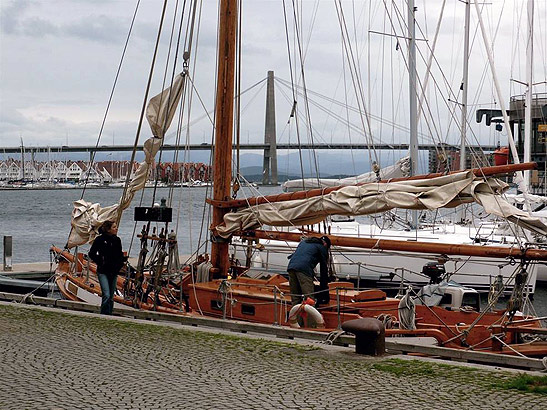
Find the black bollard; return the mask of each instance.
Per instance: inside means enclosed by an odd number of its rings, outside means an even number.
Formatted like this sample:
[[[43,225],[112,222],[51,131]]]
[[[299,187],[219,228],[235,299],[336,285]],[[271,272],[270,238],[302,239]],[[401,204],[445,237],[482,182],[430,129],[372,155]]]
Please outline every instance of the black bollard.
[[[374,318],[361,318],[347,321],[342,324],[342,329],[347,332],[351,333],[355,335],[355,346],[357,354],[361,354],[375,356],[383,355],[385,352],[385,328],[382,322]]]

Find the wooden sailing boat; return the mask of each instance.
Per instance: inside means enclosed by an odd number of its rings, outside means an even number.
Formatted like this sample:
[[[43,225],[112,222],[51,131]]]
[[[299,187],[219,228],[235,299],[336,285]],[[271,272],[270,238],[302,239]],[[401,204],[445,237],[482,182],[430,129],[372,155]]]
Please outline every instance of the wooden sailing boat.
[[[213,207],[213,217],[211,229],[212,247],[210,262],[204,257],[179,272],[178,280],[164,279],[163,275],[168,271],[164,249],[175,240],[167,237],[167,221],[163,231],[155,234],[144,228],[141,237],[141,250],[137,267],[118,279],[120,293],[115,301],[139,308],[182,314],[199,314],[271,324],[301,326],[297,318],[303,316],[314,318],[316,323],[305,321],[303,326],[325,331],[337,329],[344,321],[361,317],[383,317],[387,323],[403,322],[404,305],[401,309],[399,299],[388,298],[383,291],[355,289],[351,283],[334,282],[329,285],[330,303],[317,309],[307,302],[289,309],[290,298],[287,279],[279,274],[265,278],[253,277],[253,273],[235,263],[229,254],[229,238],[236,233],[251,240],[255,238],[277,238],[297,242],[302,236],[293,233],[260,231],[254,219],[242,224],[234,210],[241,205],[232,201],[231,168],[235,56],[237,33],[237,0],[221,0],[220,13],[215,135],[214,183],[213,198],[209,201]],[[459,289],[460,302],[449,304],[450,309],[440,306],[415,306],[415,317],[407,328],[395,327],[387,330],[387,335],[426,335],[436,338],[439,344],[444,346],[492,350],[512,354],[519,350],[525,350],[530,354],[545,354],[547,346],[539,344],[516,345],[519,333],[525,330],[532,332],[540,326],[538,318],[525,318],[517,312],[518,304],[508,313],[504,311],[479,312],[461,300],[467,290]],[[363,247],[370,246],[420,252],[427,251],[441,254],[484,255],[495,252],[497,256],[511,257],[517,260],[547,260],[547,251],[535,249],[487,248],[457,246],[451,247],[392,241],[377,241],[373,243],[331,235],[333,245]],[[73,255],[67,250],[53,248],[59,262],[57,270],[59,286],[64,296],[76,300],[86,300],[87,294],[99,295],[98,286],[94,278],[95,266],[80,253]],[[430,194],[446,189],[447,179],[466,188],[475,177],[471,171],[453,178],[444,176],[434,180]],[[148,272],[143,271],[143,261],[150,241],[163,247],[162,256]],[[97,226],[102,220],[119,218],[120,213],[131,194],[124,194],[120,207],[100,209],[94,222]],[[444,204],[471,200],[470,192],[459,189],[443,199]],[[169,104],[158,117],[161,131],[156,130],[155,135],[164,134],[171,108],[177,104]],[[94,210],[92,206],[79,202],[81,214]],[[520,218],[519,222],[541,229],[532,219]],[[301,218],[314,220],[325,217],[313,212]],[[332,192],[346,193],[360,187],[345,187]],[[476,171],[482,173],[501,173],[501,168]],[[283,197],[269,198],[270,202],[283,203]],[[412,199],[409,208],[413,209],[422,206]],[[527,263],[523,263],[521,274],[525,280]],[[515,167],[508,166],[503,172],[515,171]],[[497,187],[498,182],[491,181],[489,188]],[[295,194],[309,199],[310,193]],[[173,92],[165,90],[162,94],[164,98]],[[82,243],[93,239],[88,235]],[[320,201],[326,195],[321,191]],[[198,273],[204,277],[198,282]],[[498,326],[494,336],[493,325]],[[151,144],[157,146],[158,140]]]

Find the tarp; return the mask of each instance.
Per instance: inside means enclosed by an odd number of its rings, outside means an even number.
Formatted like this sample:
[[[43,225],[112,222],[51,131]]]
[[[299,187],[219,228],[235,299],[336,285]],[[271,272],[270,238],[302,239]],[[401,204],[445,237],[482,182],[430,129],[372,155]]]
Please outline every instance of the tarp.
[[[74,208],[72,214],[72,229],[67,244],[69,248],[93,241],[97,234],[98,229],[106,220],[115,221],[119,214],[129,206],[136,192],[144,188],[148,175],[150,167],[162,143],[164,136],[172,121],[182,94],[184,76],[180,73],[175,79],[172,86],[167,88],[150,100],[147,107],[146,116],[153,134],[143,145],[145,160],[140,163],[121,199],[119,204],[112,205],[108,207],[102,208],[99,203],[93,203],[83,200],[74,201]]]
[[[341,179],[311,178],[291,180],[284,182],[282,186],[283,191],[288,192],[292,192],[311,189],[333,187],[333,186],[352,185],[369,182],[373,182],[377,180],[377,176],[373,171],[359,175]],[[386,180],[396,178],[407,177],[410,173],[410,157],[407,156],[398,160],[395,164],[381,169],[379,173],[381,179]]]
[[[415,304],[419,305],[423,304],[430,307],[439,305],[442,299],[449,284],[446,280],[444,280],[437,284],[430,284],[422,287],[418,293],[414,301]]]
[[[506,183],[494,178],[475,177],[471,170],[430,179],[412,180],[389,183],[371,183],[359,186],[348,186],[325,195],[299,200],[262,204],[225,214],[223,224],[216,227],[217,233],[226,238],[238,231],[257,229],[263,225],[278,226],[298,226],[314,224],[320,222],[330,215],[364,215],[380,213],[396,208],[409,209],[426,209],[451,208],[463,203],[476,202],[484,207],[486,212],[499,216],[526,228],[542,234],[547,234],[547,226],[537,218],[530,217],[527,213],[511,205],[499,195],[509,189]]]

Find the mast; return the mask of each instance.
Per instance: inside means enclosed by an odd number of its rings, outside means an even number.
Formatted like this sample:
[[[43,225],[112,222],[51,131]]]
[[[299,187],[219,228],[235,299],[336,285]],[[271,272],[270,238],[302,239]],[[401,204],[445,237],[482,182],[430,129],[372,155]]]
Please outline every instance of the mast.
[[[23,139],[24,138],[20,137],[21,145],[21,163],[22,175],[21,180],[24,180],[25,178],[25,165],[24,150],[24,146]]]
[[[504,98],[498,79],[494,62],[493,54],[489,44],[487,35],[478,1],[476,0],[474,2],[479,24],[487,55],[494,83],[496,93],[504,121],[508,136],[508,140],[514,163],[517,164],[520,162],[516,146],[514,141],[508,114],[505,108]],[[526,202],[528,202],[528,192],[527,187],[523,186],[523,174],[519,171],[515,179],[525,197]]]
[[[525,99],[525,127],[524,150],[524,156],[523,161],[525,162],[530,161],[531,155],[531,139],[532,117],[531,118],[532,104],[533,64],[533,28],[534,0],[528,0],[527,9],[528,24],[526,54],[526,74],[527,76],[526,81],[527,85]],[[530,187],[530,172],[524,172],[524,182],[528,190]]]
[[[409,48],[409,95],[410,117],[410,136],[409,147],[411,162],[411,176],[414,176],[418,174],[418,148],[417,125],[417,103],[416,80],[416,50],[415,27],[415,13],[416,9],[414,5],[414,0],[408,0],[408,26]],[[412,227],[417,228],[418,222],[417,211],[413,210],[412,213]]]
[[[214,164],[213,172],[214,176],[213,197],[215,201],[224,201],[231,198],[231,160],[233,125],[234,83],[236,39],[237,35],[237,0],[220,0],[218,53],[217,87],[216,98]],[[226,277],[229,267],[228,242],[216,238],[213,231],[213,239],[211,251],[212,272],[214,276]],[[216,226],[221,223],[227,210],[213,206],[212,227]]]
[[[461,126],[460,149],[460,160],[459,169],[462,170],[466,169],[466,136],[467,120],[468,86],[469,47],[470,23],[470,0],[465,2],[464,44],[464,48],[462,88],[462,101],[461,105],[462,109]],[[465,218],[465,211],[463,206],[458,209],[458,218],[460,222],[463,222]]]
[[[375,182],[365,182],[353,185],[343,185],[326,188],[320,188],[303,191],[299,191],[249,198],[215,202],[211,200],[207,200],[207,202],[216,206],[228,209],[245,207],[269,203],[280,202],[302,199],[305,199],[328,194],[332,192],[348,186],[360,186],[370,184],[385,183],[424,179],[430,179],[443,176],[446,173],[431,173],[433,174],[419,175],[412,177],[393,178],[388,180],[382,180]],[[468,170],[478,177],[502,176],[519,171],[537,169],[539,164],[533,162],[528,163],[512,164],[472,169]],[[454,174],[462,171],[453,171],[448,174]]]
[[[462,88],[462,113],[461,128],[460,165],[459,169],[462,170],[466,169],[466,148],[465,144],[467,120],[467,111],[468,89],[468,74],[469,52],[469,43],[470,21],[470,0],[465,2],[465,13],[464,36],[464,54]],[[525,160],[524,162],[530,162]]]

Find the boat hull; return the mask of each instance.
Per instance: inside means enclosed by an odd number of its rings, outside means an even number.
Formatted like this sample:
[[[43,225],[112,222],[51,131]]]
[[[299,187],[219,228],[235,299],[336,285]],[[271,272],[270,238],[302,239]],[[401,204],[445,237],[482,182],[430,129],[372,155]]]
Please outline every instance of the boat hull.
[[[514,285],[513,276],[519,264],[514,260],[488,257],[473,257],[418,253],[372,249],[360,249],[352,247],[333,247],[331,253],[333,257],[333,265],[336,275],[342,280],[351,280],[357,287],[376,286],[382,288],[398,288],[402,282],[418,286],[426,285],[430,278],[421,273],[423,266],[430,262],[437,262],[446,257],[445,268],[447,273],[451,274],[450,279],[464,286],[486,293],[501,275],[505,288],[505,294],[511,293]],[[331,223],[329,234],[351,238],[372,238],[414,242],[474,245],[478,247],[489,246],[480,242],[483,238],[495,238],[497,247],[501,244],[509,248],[513,247],[505,236],[493,236],[494,227],[484,228],[484,235],[472,240],[473,231],[466,227],[455,225],[445,226],[441,229],[422,229],[417,233],[410,231],[382,229],[369,224],[363,224],[352,222]],[[250,267],[282,271],[286,269],[287,257],[294,252],[296,245],[289,242],[265,239],[260,241],[258,246],[253,243]],[[547,266],[532,262],[528,267],[528,279],[525,291],[533,296],[535,291],[538,268],[544,269],[547,275]],[[234,247],[233,251],[242,265],[246,262],[248,247],[240,238],[234,238],[232,242]]]

